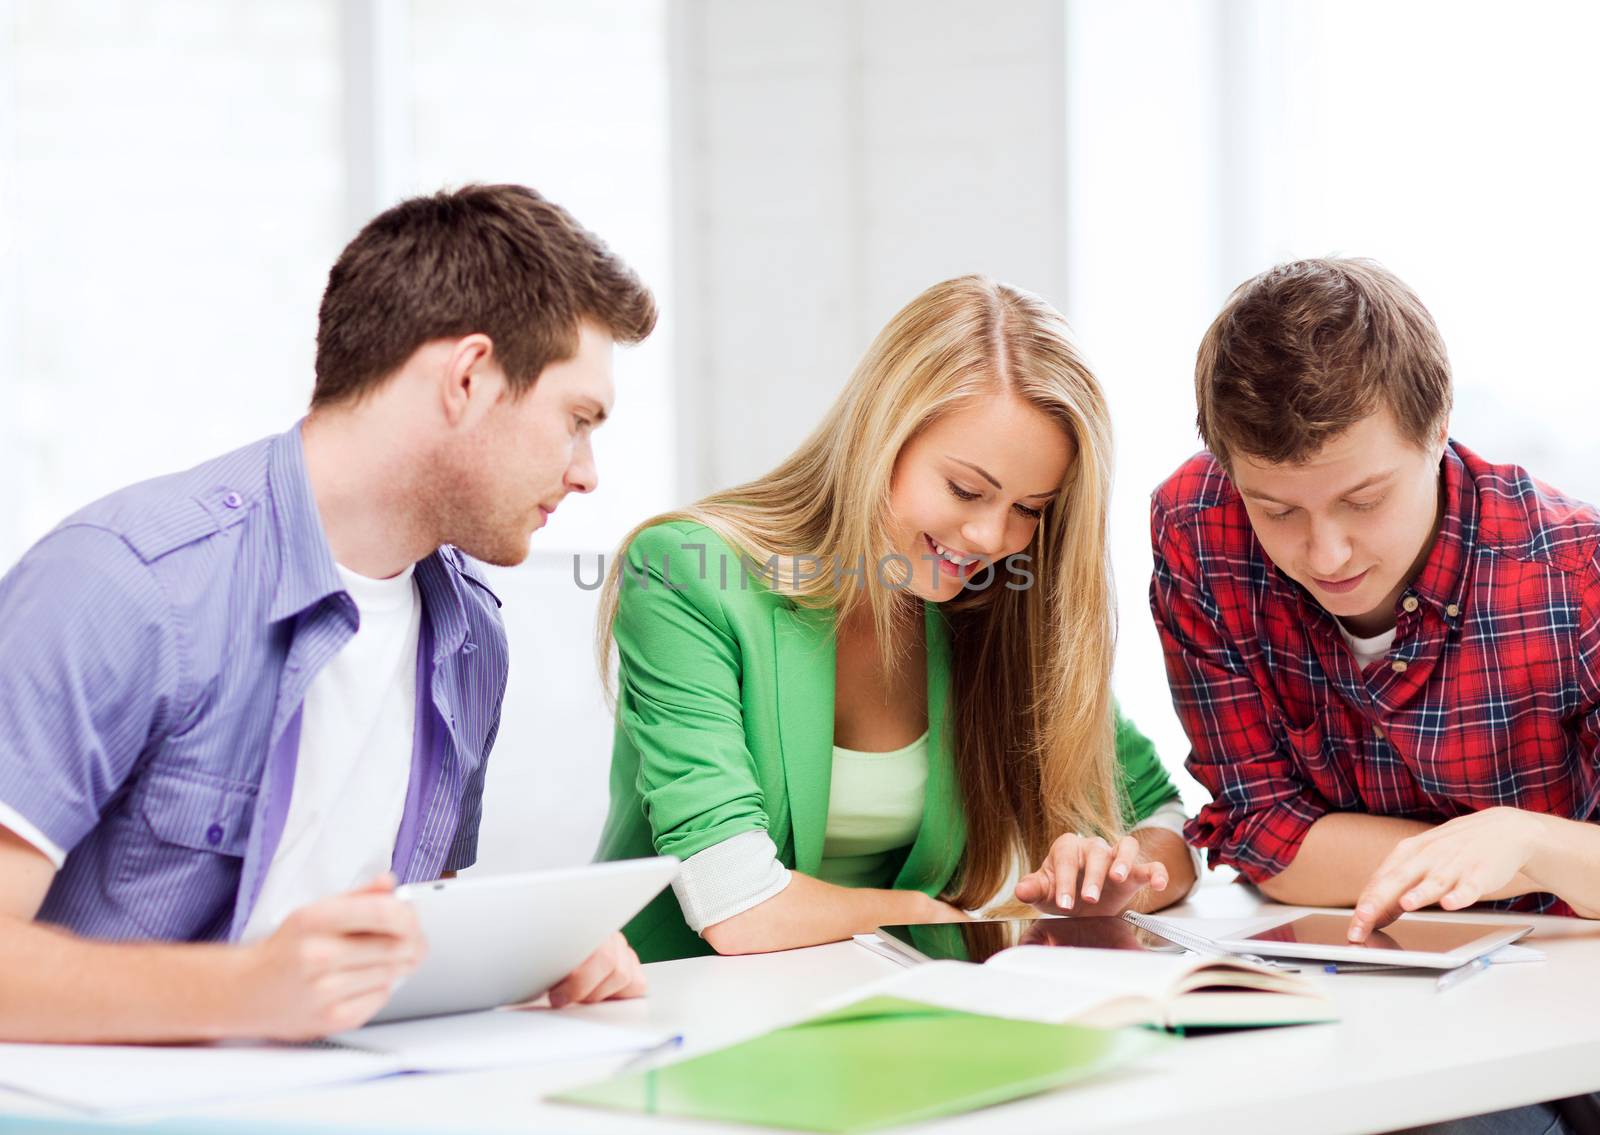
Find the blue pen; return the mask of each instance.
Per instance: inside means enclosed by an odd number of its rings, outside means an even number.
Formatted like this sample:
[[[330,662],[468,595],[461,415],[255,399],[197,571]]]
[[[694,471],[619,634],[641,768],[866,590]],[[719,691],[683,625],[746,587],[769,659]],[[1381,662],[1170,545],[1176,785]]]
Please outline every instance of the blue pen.
[[[684,1034],[675,1034],[664,1039],[660,1042],[643,1050],[620,1066],[617,1070],[616,1074],[632,1071],[639,1066],[651,1063],[658,1056],[682,1047],[685,1039]]]

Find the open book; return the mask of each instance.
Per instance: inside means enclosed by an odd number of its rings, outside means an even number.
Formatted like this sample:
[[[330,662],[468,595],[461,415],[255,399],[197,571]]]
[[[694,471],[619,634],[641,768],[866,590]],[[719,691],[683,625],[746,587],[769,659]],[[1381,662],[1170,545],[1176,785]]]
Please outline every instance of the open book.
[[[1107,1027],[1146,1025],[1172,1029],[1253,1027],[1333,1021],[1338,1015],[1334,1005],[1310,980],[1239,958],[1207,957],[1133,949],[1102,949],[1023,945],[1000,951],[980,964],[941,959],[918,964],[852,996],[857,999],[868,992],[947,1008],[1025,1020]]]

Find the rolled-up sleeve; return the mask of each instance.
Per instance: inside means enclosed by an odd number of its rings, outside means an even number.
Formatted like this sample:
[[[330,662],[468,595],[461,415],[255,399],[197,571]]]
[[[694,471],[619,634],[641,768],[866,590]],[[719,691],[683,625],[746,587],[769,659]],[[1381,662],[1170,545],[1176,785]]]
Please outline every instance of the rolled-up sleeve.
[[[684,860],[684,874],[675,888],[686,919],[697,932],[778,892],[788,882],[788,874],[776,860],[763,793],[746,741],[741,696],[741,657],[712,583],[694,570],[695,557],[672,528],[662,527],[642,532],[628,548],[615,628],[618,657],[618,723],[639,755],[636,787],[656,852]]]
[[[775,846],[767,832],[751,830],[737,835],[696,853],[683,863],[672,886],[688,925],[697,933],[745,911],[778,894],[787,887],[792,874],[779,861]]]
[[[98,527],[72,526],[57,530],[32,548],[0,582],[0,800],[64,856],[92,830],[147,746],[174,719],[179,678],[177,630],[170,608],[146,564],[117,536]]]

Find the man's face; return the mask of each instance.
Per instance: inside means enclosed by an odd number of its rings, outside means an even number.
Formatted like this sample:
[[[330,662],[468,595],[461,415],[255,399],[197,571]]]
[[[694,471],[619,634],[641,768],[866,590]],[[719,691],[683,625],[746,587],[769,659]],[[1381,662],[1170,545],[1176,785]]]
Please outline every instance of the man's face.
[[[546,366],[531,389],[518,398],[502,385],[497,399],[474,428],[453,443],[445,474],[446,539],[474,557],[503,567],[521,563],[527,556],[531,536],[570,492],[591,493],[599,483],[591,445],[591,433],[610,413],[614,399],[611,336],[588,323],[582,323],[575,357]]]
[[[1424,450],[1401,435],[1391,412],[1384,407],[1330,440],[1306,462],[1275,464],[1240,456],[1230,474],[1242,497],[1257,539],[1276,566],[1305,587],[1327,611],[1340,618],[1354,635],[1373,636],[1395,625],[1394,605],[1425,559],[1439,519],[1439,465],[1446,431]]]

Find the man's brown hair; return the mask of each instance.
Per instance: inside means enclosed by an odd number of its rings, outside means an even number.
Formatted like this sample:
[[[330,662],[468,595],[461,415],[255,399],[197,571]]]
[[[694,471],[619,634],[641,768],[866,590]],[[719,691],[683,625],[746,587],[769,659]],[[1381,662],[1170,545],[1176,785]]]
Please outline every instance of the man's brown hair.
[[[1429,446],[1452,406],[1451,377],[1445,346],[1431,317],[1416,295],[1387,269],[1368,259],[1326,258],[1295,261],[1274,267],[1237,288],[1205,334],[1198,353],[1195,377],[1199,432],[1209,450],[1227,469],[1239,454],[1271,463],[1299,462],[1310,458],[1329,440],[1385,405],[1393,414],[1403,435],[1421,447]]]
[[[495,358],[515,395],[528,390],[546,366],[576,354],[580,322],[592,321],[621,343],[638,343],[652,331],[656,320],[655,300],[632,270],[567,212],[529,188],[517,185],[469,185],[458,190],[404,200],[370,221],[343,251],[330,272],[320,309],[312,406],[324,406],[360,396],[379,385],[425,342],[480,333],[492,339]]]

